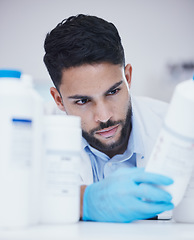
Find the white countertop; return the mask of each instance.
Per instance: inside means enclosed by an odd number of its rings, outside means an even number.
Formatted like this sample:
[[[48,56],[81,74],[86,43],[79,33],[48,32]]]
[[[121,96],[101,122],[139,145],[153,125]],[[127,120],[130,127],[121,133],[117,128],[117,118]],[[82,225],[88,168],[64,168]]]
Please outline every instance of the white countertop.
[[[24,229],[16,230],[0,230],[0,240],[63,240],[69,239],[74,240],[110,240],[118,239],[125,240],[123,239],[138,240],[194,240],[194,224],[175,223],[175,222],[169,220],[165,221],[159,220],[147,220],[145,221],[141,221],[130,223],[125,224],[111,223],[87,222],[79,222],[75,224],[57,225],[40,225]]]

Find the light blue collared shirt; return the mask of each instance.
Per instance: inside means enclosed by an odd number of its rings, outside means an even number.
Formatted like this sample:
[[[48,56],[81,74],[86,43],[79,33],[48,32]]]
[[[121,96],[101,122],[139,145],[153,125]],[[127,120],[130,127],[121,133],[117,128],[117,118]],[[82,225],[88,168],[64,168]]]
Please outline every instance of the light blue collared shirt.
[[[96,182],[101,180],[106,177],[112,172],[121,167],[135,167],[136,165],[136,160],[137,154],[142,160],[144,157],[144,149],[141,136],[140,129],[138,126],[138,121],[134,112],[133,111],[132,120],[132,126],[131,133],[129,138],[128,145],[126,151],[122,154],[115,155],[115,156],[111,158],[104,153],[103,153],[96,149],[90,146],[87,141],[83,138],[82,137],[83,148],[89,156],[91,163],[93,175],[93,181]]]

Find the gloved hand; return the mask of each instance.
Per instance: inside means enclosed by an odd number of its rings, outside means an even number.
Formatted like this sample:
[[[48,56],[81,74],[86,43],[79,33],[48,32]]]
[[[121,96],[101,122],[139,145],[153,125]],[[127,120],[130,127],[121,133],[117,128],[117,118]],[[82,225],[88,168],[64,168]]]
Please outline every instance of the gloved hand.
[[[90,185],[86,187],[83,200],[83,220],[89,220],[105,222],[131,222],[137,220],[151,218],[164,211],[170,210],[174,207],[171,202],[172,198],[170,194],[157,185],[169,185],[173,183],[173,180],[167,177],[157,174],[145,172],[143,168],[120,168],[105,179],[99,182]]]

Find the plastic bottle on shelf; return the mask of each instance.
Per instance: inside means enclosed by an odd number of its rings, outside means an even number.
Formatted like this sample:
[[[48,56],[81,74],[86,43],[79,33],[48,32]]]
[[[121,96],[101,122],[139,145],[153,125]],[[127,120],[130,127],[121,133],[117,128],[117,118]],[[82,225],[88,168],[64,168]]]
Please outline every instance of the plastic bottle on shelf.
[[[47,224],[55,224],[74,223],[78,221],[80,216],[80,180],[78,172],[79,171],[81,144],[81,124],[80,117],[63,115],[49,115],[51,116],[45,116],[44,126],[45,124],[44,143],[45,155],[43,160],[42,177],[43,175],[42,184],[41,222]]]
[[[34,128],[37,130],[33,132],[34,136],[35,142],[33,145],[33,149],[32,154],[34,160],[33,163],[32,173],[32,177],[31,196],[32,194],[31,201],[31,221],[32,225],[34,225],[40,221],[40,202],[41,188],[40,184],[41,178],[41,167],[43,155],[43,123],[44,101],[40,94],[36,91],[33,77],[30,75],[22,72],[21,77],[21,82],[29,94],[33,97],[34,105],[34,115],[39,116],[39,120],[34,122]]]
[[[192,175],[189,183],[187,187],[186,191],[182,200],[178,205],[177,207],[173,209],[172,213],[172,217],[176,222],[193,223],[194,223],[194,204],[193,206],[194,198],[194,168],[192,174]],[[194,158],[193,156],[193,160],[194,162]]]
[[[194,79],[190,79],[181,83],[176,86],[167,114],[165,118],[163,127],[159,135],[153,150],[150,158],[146,167],[146,171],[153,172],[165,175],[171,177],[175,182],[171,185],[163,188],[171,193],[173,198],[172,201],[176,207],[181,201],[184,195],[186,189],[191,177],[194,166]]]
[[[0,123],[0,190],[1,194],[0,201],[0,227],[7,228],[25,227],[37,222],[32,219],[34,198],[35,198],[32,190],[34,187],[34,179],[38,171],[38,163],[42,159],[38,159],[40,146],[36,144],[41,138],[41,134],[40,130],[42,126],[40,120],[42,118],[41,113],[36,111],[37,107],[41,109],[41,102],[36,101],[31,91],[27,88],[24,85],[21,81],[21,72],[16,70],[10,70],[2,69],[0,72],[0,110],[1,114]]]

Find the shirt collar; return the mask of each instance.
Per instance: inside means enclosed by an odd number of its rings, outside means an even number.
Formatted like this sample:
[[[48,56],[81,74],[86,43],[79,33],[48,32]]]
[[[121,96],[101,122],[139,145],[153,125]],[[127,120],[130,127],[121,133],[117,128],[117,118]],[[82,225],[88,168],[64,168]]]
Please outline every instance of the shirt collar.
[[[102,160],[107,161],[110,159],[106,154],[96,149],[89,145],[89,143],[85,140],[86,139],[82,137],[82,145],[83,151],[84,149],[87,153],[91,154],[89,153],[92,153],[97,156],[101,158]]]

